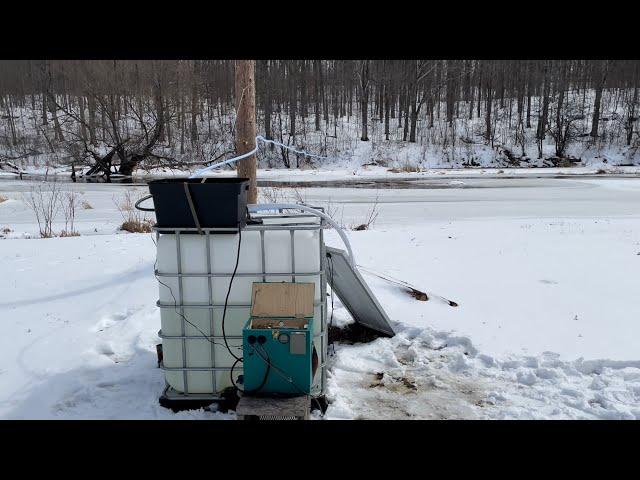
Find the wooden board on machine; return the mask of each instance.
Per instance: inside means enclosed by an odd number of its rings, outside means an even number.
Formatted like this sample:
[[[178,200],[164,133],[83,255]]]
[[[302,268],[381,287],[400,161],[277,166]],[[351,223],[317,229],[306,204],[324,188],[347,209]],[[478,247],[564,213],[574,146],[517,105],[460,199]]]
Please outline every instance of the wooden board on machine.
[[[314,305],[315,283],[256,283],[252,284],[252,302],[251,313],[252,317],[272,317],[283,318],[290,317],[297,318],[312,317],[314,313]]]

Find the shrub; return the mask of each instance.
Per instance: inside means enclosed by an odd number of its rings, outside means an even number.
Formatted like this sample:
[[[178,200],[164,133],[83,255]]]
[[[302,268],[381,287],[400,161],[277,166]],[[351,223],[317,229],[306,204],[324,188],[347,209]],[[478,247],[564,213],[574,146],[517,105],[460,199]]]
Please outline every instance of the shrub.
[[[352,230],[358,231],[367,230],[374,225],[379,213],[378,206],[379,208],[379,195],[377,192],[375,200],[365,218],[365,222],[361,224],[352,227]]]
[[[140,221],[126,221],[121,225],[120,229],[132,233],[148,233],[152,232],[152,227],[153,225],[151,221],[147,219]]]
[[[53,236],[52,226],[54,219],[60,208],[61,194],[56,181],[48,183],[41,183],[31,187],[28,194],[23,195],[24,202],[31,208],[35,215],[38,225],[41,238],[49,238]]]
[[[78,236],[79,234],[74,227],[75,215],[78,204],[78,194],[72,191],[65,193],[62,202],[62,206],[65,222],[65,228],[60,234],[61,237],[74,236]]]
[[[571,159],[562,158],[558,163],[558,167],[565,168],[575,167],[575,163],[570,160]]]
[[[135,202],[143,197],[134,198],[132,190],[126,190],[119,201],[114,197],[114,202],[124,220],[120,228],[121,230],[133,233],[148,233],[152,231],[153,224],[151,220],[146,218],[145,213],[140,211],[135,208]]]
[[[263,199],[265,203],[282,203],[286,201],[286,196],[282,187],[276,186],[271,187],[264,187],[260,188],[260,193],[261,199]]]
[[[390,168],[386,170],[392,173],[407,173],[420,172],[421,170],[418,164],[413,164],[410,160],[406,159],[400,163],[398,167]]]
[[[418,172],[420,171],[419,165],[413,164],[407,160],[400,166],[400,171],[409,173]]]

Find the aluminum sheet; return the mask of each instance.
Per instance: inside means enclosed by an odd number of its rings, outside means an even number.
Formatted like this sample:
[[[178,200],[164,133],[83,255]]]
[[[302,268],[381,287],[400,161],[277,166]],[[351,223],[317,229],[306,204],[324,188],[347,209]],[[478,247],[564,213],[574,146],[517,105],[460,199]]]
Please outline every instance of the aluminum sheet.
[[[327,280],[333,290],[356,322],[387,336],[395,335],[388,316],[355,266],[351,266],[346,251],[326,246],[327,260]]]

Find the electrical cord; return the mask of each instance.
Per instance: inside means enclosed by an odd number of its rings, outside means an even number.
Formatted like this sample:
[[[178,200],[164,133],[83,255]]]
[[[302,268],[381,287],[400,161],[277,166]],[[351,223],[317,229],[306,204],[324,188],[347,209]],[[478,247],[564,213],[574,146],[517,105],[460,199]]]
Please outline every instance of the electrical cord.
[[[241,233],[243,228],[238,228],[238,245],[235,265],[229,284],[224,304],[222,322],[221,322],[224,345],[230,354],[237,362],[242,361],[242,357],[238,357],[231,349],[228,343],[225,327],[226,314],[231,288],[239,265],[242,237]],[[179,316],[192,326],[206,339],[211,343],[221,346],[223,346],[209,339],[207,335],[177,310],[177,301],[172,290],[168,285],[161,281],[157,275],[155,275],[158,282],[168,288],[171,295],[174,301],[174,309]],[[155,272],[157,264],[157,257],[154,266],[154,272]],[[233,347],[238,349],[242,349],[242,347]]]
[[[238,244],[236,260],[235,266],[230,280],[225,300],[222,320],[221,324],[224,343],[227,349],[231,355],[237,362],[242,360],[242,358],[235,355],[231,350],[228,344],[226,335],[225,326],[226,313],[227,309],[228,301],[233,282],[238,268],[240,256],[241,244],[242,239],[241,234],[242,228],[238,227]]]
[[[230,372],[230,377],[232,385],[239,391],[244,393],[244,391],[239,388],[235,382],[233,376],[233,372],[235,367],[240,360],[241,359],[237,359],[232,365]]]
[[[331,314],[329,324],[329,331],[333,327],[334,305],[334,300],[333,275],[334,271],[332,258],[330,254],[327,254],[327,258],[329,267],[329,271],[331,288]],[[335,353],[335,348],[334,344],[333,339],[329,342],[328,349],[332,357]]]
[[[294,383],[290,377],[286,376],[286,374],[272,363],[267,353],[262,346],[259,345],[259,348],[264,351],[266,358],[257,350],[255,346],[252,346],[254,352],[258,354],[258,357],[266,363],[267,369],[260,386],[255,389],[248,391],[240,390],[235,383],[232,376],[232,382],[235,388],[244,393],[250,393],[248,394],[256,393],[264,387],[268,378],[271,368],[279,375],[287,381],[299,392],[304,395],[310,395],[309,392],[306,392],[301,389]],[[322,416],[324,416],[322,406],[317,398],[310,396],[310,400],[315,403]],[[239,361],[240,360],[236,360],[231,369],[232,374],[234,368]]]
[[[238,356],[232,351],[227,339],[225,327],[226,314],[230,293],[239,264],[240,253],[241,249],[242,235],[241,236],[242,229],[238,228],[238,246],[235,265],[229,284],[224,304],[222,322],[221,322],[224,345],[235,361],[231,369],[231,383],[239,390],[233,378],[233,369],[237,364],[239,362],[243,361],[243,358]],[[157,274],[155,274],[157,266],[157,257],[154,266],[154,275],[159,283],[169,290],[173,300],[175,313],[179,316],[186,322],[198,331],[206,340],[215,345],[224,346],[209,338],[200,328],[188,320],[185,315],[179,312],[177,308],[177,300],[170,286],[160,280]],[[259,388],[262,388],[266,382],[266,376],[263,383]],[[152,236],[152,239],[157,249],[157,244]],[[242,347],[233,347],[237,349],[242,350]]]
[[[240,359],[235,361],[231,368],[231,381],[234,387],[239,391],[243,393],[250,394],[256,393],[262,389],[266,383],[270,372],[271,367],[271,363],[269,361],[265,374],[261,383],[257,388],[250,390],[242,390],[238,387],[233,378],[233,371],[235,367],[239,361],[244,359]],[[269,360],[268,355],[267,356],[267,360]]]
[[[265,351],[264,352],[267,358],[266,359],[259,353],[255,347],[252,348],[257,354],[258,352],[258,357],[266,363],[268,367],[267,372],[269,371],[269,367],[273,368],[275,372],[288,382],[300,393],[304,395],[309,395],[311,400],[311,401],[315,402],[321,413],[323,409],[322,406],[317,398],[310,396],[310,393],[303,390],[296,385],[291,378],[286,375],[286,373],[277,367],[269,360],[267,352]],[[260,344],[259,347],[260,349],[264,350],[264,349]]]
[[[160,279],[156,273],[157,263],[157,257],[154,263],[154,275],[159,283],[169,290],[173,300],[173,305],[175,313],[180,317],[187,323],[199,332],[202,337],[211,343],[222,347],[223,345],[214,341],[207,335],[196,325],[188,320],[185,315],[179,312],[177,308],[177,300],[170,286],[160,280]],[[155,245],[157,246],[155,240],[153,240]],[[242,348],[240,347],[234,347],[237,348]]]
[[[266,363],[268,367],[270,367],[279,375],[293,386],[299,392],[304,395],[309,395],[309,393],[299,388],[293,381],[290,377],[285,374],[287,373],[277,367],[272,363],[270,361],[267,353],[261,345],[258,345],[259,348],[264,351],[266,358],[261,354],[254,345],[253,349],[254,352],[258,353],[258,357]]]

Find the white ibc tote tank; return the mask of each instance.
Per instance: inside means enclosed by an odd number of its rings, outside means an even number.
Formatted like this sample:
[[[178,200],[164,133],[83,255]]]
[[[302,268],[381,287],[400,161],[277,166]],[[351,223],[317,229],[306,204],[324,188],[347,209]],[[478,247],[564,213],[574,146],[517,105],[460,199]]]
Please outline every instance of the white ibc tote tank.
[[[156,274],[159,282],[159,305],[161,309],[161,332],[163,351],[163,366],[167,383],[176,394],[189,395],[217,395],[232,384],[230,375],[235,359],[226,348],[222,330],[222,322],[225,300],[236,261],[239,236],[236,231],[220,232],[224,229],[203,229],[205,234],[189,231],[162,228],[158,234]],[[323,222],[319,218],[302,215],[280,216],[262,216],[263,224],[246,226],[241,232],[241,244],[238,266],[228,298],[225,320],[225,332],[228,345],[237,357],[242,357],[242,330],[250,315],[252,283],[257,282],[294,282],[315,284],[314,313],[314,343],[319,363],[314,379],[312,394],[324,393],[324,367],[326,360],[326,278],[323,274],[324,246],[322,235]],[[234,380],[242,373],[242,364],[238,362],[233,370]]]

